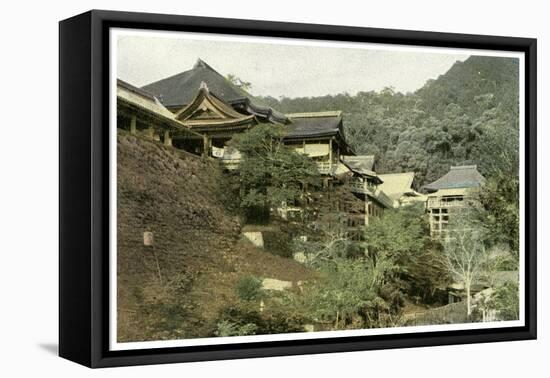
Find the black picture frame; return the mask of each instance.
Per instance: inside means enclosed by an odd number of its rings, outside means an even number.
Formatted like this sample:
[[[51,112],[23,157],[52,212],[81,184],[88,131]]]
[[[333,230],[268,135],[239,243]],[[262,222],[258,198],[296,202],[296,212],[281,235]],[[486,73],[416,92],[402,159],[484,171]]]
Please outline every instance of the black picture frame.
[[[59,22],[59,78],[60,154],[59,199],[59,356],[90,367],[102,367],[289,355],[504,341],[535,339],[537,326],[536,307],[536,72],[537,57],[536,39],[320,25],[152,14],[94,10]],[[284,341],[113,351],[108,348],[109,262],[109,147],[108,139],[109,117],[109,31],[111,27],[277,37],[364,42],[407,45],[514,51],[525,53],[525,163],[526,204],[525,209],[525,327],[485,329]]]

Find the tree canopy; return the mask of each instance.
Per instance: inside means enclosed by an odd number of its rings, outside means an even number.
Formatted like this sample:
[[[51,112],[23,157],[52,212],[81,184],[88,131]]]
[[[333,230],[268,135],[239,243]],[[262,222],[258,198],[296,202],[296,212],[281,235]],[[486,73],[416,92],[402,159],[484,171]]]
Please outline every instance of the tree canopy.
[[[441,261],[441,251],[438,244],[429,237],[429,228],[423,206],[410,206],[399,209],[387,210],[381,218],[374,219],[364,233],[365,244],[369,254],[375,265],[380,261],[391,260],[399,269],[395,271],[399,286],[412,297],[416,296],[426,300],[430,300],[430,295],[438,288],[449,282],[449,276]]]
[[[244,133],[235,135],[230,142],[230,146],[241,152],[242,158],[237,169],[240,186],[239,199],[241,208],[243,208],[249,218],[256,219],[269,218],[270,208],[276,208],[285,203],[298,200],[302,197],[304,185],[318,185],[319,174],[315,163],[308,157],[298,153],[293,149],[284,145],[282,140],[287,131],[284,125],[260,124]]]

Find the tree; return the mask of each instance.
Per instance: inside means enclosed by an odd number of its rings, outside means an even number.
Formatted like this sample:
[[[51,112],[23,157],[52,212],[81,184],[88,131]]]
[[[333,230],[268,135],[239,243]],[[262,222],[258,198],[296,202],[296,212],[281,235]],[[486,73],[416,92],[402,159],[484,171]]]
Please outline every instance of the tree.
[[[464,209],[459,212],[455,212],[449,222],[448,236],[443,241],[443,264],[456,281],[464,286],[468,318],[472,315],[471,293],[472,285],[478,282],[484,273],[484,269],[488,260],[487,251],[485,247],[485,241],[486,231],[482,224],[475,220],[470,211]]]
[[[343,215],[340,213],[332,213],[319,217],[318,222],[313,223],[315,228],[316,235],[316,239],[302,240],[300,237],[294,238],[292,247],[293,251],[303,253],[306,258],[304,262],[308,267],[318,268],[335,259],[351,257],[357,244],[350,240],[349,235],[349,230],[342,221]]]
[[[395,325],[395,321],[399,318],[399,312],[400,306],[390,302],[397,297],[383,297],[382,291],[387,288],[386,283],[387,277],[386,273],[394,267],[391,263],[379,263],[377,267],[373,266],[372,262],[367,258],[350,259],[346,258],[336,258],[318,267],[323,279],[308,284],[304,290],[303,298],[299,298],[295,306],[313,315],[315,321],[331,321],[333,329],[346,329],[350,323],[360,321],[355,327],[365,328]]]
[[[398,209],[385,211],[384,216],[376,219],[365,229],[364,236],[369,255],[375,263],[384,256],[386,259],[390,258],[399,268],[398,275],[400,279],[400,287],[408,292],[410,296],[421,297],[426,300],[435,289],[448,281],[449,277],[445,268],[441,263],[441,251],[429,236],[429,228],[426,218],[424,209],[422,205],[413,205]]]
[[[490,236],[489,240],[493,245],[503,241],[510,247],[510,251],[517,262],[519,262],[519,179],[501,173],[493,176],[488,179],[479,194],[478,198],[482,207],[479,216],[481,220],[490,231]]]
[[[519,253],[519,133],[517,123],[517,119],[508,121],[502,118],[502,111],[500,107],[484,113],[482,121],[483,135],[482,142],[477,153],[482,164],[482,168],[487,180],[480,192],[478,199],[482,206],[479,216],[490,232],[492,245],[504,241],[510,246],[512,254],[518,259]]]
[[[421,250],[429,239],[429,231],[427,223],[424,218],[423,210],[421,205],[417,206],[409,206],[399,209],[390,209],[384,212],[384,216],[373,220],[372,224],[367,227],[364,232],[365,240],[371,254],[377,254],[383,251],[388,252],[397,258],[415,251]]]
[[[508,282],[496,288],[494,295],[494,308],[498,311],[499,315],[502,320],[518,320],[520,315],[519,304],[519,286],[517,282]]]
[[[234,85],[246,91],[250,90],[252,88],[252,84],[241,79],[235,75],[231,74],[227,74],[226,79]]]
[[[287,131],[283,125],[260,124],[244,133],[235,135],[230,142],[230,146],[241,152],[242,158],[237,169],[240,183],[239,202],[249,219],[264,220],[269,218],[270,208],[276,208],[285,203],[297,201],[303,196],[304,187],[311,185],[318,185],[320,177],[316,165],[309,157],[299,154],[293,149],[283,144],[283,138]]]

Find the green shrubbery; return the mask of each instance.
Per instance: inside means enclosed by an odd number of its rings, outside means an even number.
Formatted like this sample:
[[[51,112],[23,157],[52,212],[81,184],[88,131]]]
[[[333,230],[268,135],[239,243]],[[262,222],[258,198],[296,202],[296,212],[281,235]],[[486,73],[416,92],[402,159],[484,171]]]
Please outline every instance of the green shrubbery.
[[[314,321],[332,323],[331,329],[366,328],[393,326],[398,322],[403,304],[403,296],[394,283],[393,268],[392,262],[379,260],[375,265],[368,257],[351,259],[345,258],[337,258],[329,262],[321,264],[318,268],[322,275],[320,280],[306,286],[299,304],[308,310]]]
[[[213,333],[217,336],[224,337],[233,336],[237,336],[254,335],[258,327],[253,323],[247,323],[243,325],[236,324],[231,322],[227,320],[223,320],[217,323],[217,330]]]
[[[239,304],[224,308],[220,313],[217,324],[217,328],[213,333],[218,336],[230,336],[260,334],[275,334],[282,333],[299,332],[303,331],[303,324],[305,324],[305,319],[299,316],[280,311],[267,311],[263,313],[246,304]]]
[[[236,286],[236,291],[237,295],[241,300],[248,301],[259,300],[263,295],[262,286],[262,282],[259,278],[252,276],[246,276],[239,280]]]
[[[268,252],[282,257],[289,258],[293,256],[291,245],[291,237],[288,232],[285,232],[281,230],[276,230],[272,231],[264,231],[262,232],[264,243],[264,249]]]
[[[520,315],[519,306],[519,286],[517,282],[508,282],[500,286],[495,290],[494,303],[494,307],[498,312],[499,318],[502,320],[518,320]]]

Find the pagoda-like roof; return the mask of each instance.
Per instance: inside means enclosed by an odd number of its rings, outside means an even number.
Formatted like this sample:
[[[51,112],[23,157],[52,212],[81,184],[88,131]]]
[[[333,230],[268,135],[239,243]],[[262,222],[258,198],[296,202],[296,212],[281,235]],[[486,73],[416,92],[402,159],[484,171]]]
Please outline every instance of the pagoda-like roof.
[[[227,130],[240,130],[248,128],[257,122],[254,115],[245,115],[236,111],[229,105],[225,103],[209,92],[207,85],[203,82],[197,94],[190,104],[181,109],[175,114],[175,118],[190,128],[200,132]]]
[[[173,109],[183,108],[191,103],[194,99],[197,92],[203,83],[207,85],[211,93],[240,112],[255,115],[269,120],[274,122],[285,123],[289,120],[281,113],[264,104],[244,90],[235,85],[205,62],[199,59],[192,69],[177,74],[172,76],[144,86],[141,88],[156,96],[167,107]]]
[[[348,145],[345,138],[342,115],[340,111],[325,111],[323,112],[291,113],[286,115],[290,122],[287,126],[289,130],[284,139],[288,141],[292,140],[319,139],[334,138],[338,143],[343,152],[349,154],[355,154]]]
[[[451,166],[450,171],[440,178],[431,183],[424,186],[423,189],[429,192],[433,192],[438,190],[445,189],[472,188],[476,188],[480,186],[484,183],[485,179],[477,170],[477,165],[469,165],[467,166]]]
[[[355,156],[342,156],[341,159],[344,164],[351,170],[356,173],[363,175],[373,176],[377,176],[374,170],[375,159],[375,155],[359,155]]]

